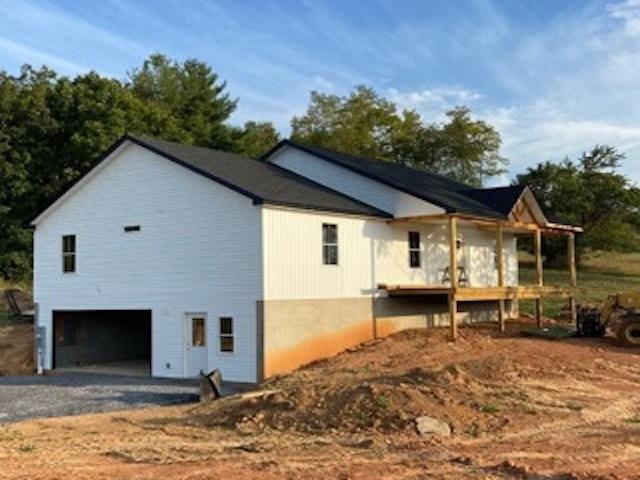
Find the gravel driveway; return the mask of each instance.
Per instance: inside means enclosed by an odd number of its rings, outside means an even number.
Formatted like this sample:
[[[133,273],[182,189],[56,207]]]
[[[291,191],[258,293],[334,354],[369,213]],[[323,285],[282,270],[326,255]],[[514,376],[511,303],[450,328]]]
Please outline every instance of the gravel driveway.
[[[48,376],[0,377],[0,424],[41,417],[49,417],[102,412],[193,402],[198,400],[198,384],[196,380],[176,380],[89,373],[70,372]]]

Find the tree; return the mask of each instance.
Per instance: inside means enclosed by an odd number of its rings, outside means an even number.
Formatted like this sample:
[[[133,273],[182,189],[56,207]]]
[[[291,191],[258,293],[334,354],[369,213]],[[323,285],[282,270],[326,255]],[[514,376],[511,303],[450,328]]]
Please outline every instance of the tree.
[[[585,249],[612,250],[624,251],[637,250],[638,230],[640,223],[640,190],[632,184],[628,178],[616,172],[625,156],[614,147],[603,145],[596,145],[591,151],[583,153],[577,161],[566,159],[560,163],[544,162],[528,169],[526,173],[517,176],[516,183],[530,186],[545,212],[556,222],[579,225],[584,228],[584,234],[578,236],[576,253],[578,262]],[[564,257],[564,242],[548,238],[545,242],[546,262],[551,265],[559,263]]]
[[[127,86],[138,99],[154,105],[166,115],[174,118],[177,126],[182,132],[181,141],[211,148],[230,149],[232,145],[231,132],[226,122],[237,105],[237,100],[233,99],[225,91],[227,83],[219,81],[218,77],[207,64],[194,59],[189,59],[182,63],[171,60],[160,54],[154,54],[145,60],[141,68],[130,72]]]
[[[274,146],[280,141],[280,136],[271,122],[260,122],[250,121],[245,123],[242,128],[234,128],[232,134],[233,146],[232,148],[234,152],[243,154],[252,158],[258,158]]]
[[[188,60],[182,64],[171,61],[161,55],[154,55],[145,61],[141,69],[132,71],[128,82],[103,77],[94,72],[72,78],[60,77],[46,67],[36,70],[26,64],[16,77],[0,71],[0,181],[3,187],[0,192],[0,276],[6,278],[26,278],[30,269],[31,235],[25,228],[29,221],[71,182],[84,173],[101,153],[125,133],[148,135],[164,139],[217,148],[258,149],[259,132],[268,132],[264,124],[258,124],[243,128],[237,140],[242,144],[237,147],[232,143],[235,130],[226,123],[236,104],[225,91],[226,85],[204,64],[195,60]]]
[[[394,162],[436,172],[479,187],[484,179],[503,173],[507,160],[499,155],[501,141],[499,133],[486,122],[472,119],[470,109],[459,107],[447,112],[447,122],[439,124],[424,124],[419,114],[412,110],[399,111],[394,103],[378,95],[373,89],[360,86],[347,96],[329,95],[312,91],[310,104],[305,115],[292,118],[292,140],[303,142],[356,155]]]
[[[356,155],[392,161],[398,160],[395,156],[395,142],[402,136],[403,130],[411,127],[419,117],[415,112],[403,112],[398,114],[395,104],[381,97],[371,88],[359,86],[348,96],[343,97],[315,92],[311,92],[311,102],[305,115],[293,118],[291,122],[292,129],[291,140],[304,142],[314,145]]]
[[[47,69],[35,70],[25,65],[17,76],[12,76],[0,71],[0,182],[2,186],[0,192],[0,276],[14,278],[19,277],[30,270],[30,233],[25,230],[26,211],[30,208],[24,205],[24,201],[29,201],[29,194],[32,190],[31,183],[31,175],[34,163],[40,158],[51,155],[51,147],[47,142],[57,129],[57,123],[50,113],[48,103],[50,90],[55,78],[55,73]]]
[[[481,120],[473,120],[469,109],[465,107],[457,107],[446,113],[448,119],[445,123],[428,125],[418,140],[419,149],[421,156],[416,159],[417,165],[429,170],[435,171],[471,185],[480,187],[485,179],[505,173],[507,160],[499,154],[501,143],[500,135],[492,126]]]

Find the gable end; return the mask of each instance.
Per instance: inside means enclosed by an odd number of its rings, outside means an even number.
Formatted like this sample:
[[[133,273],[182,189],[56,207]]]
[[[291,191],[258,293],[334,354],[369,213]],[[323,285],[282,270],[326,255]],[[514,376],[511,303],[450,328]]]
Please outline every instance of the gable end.
[[[39,213],[34,219],[29,222],[30,228],[36,228],[37,224],[65,201],[66,198],[78,189],[98,172],[120,148],[128,142],[139,146],[192,171],[208,178],[247,197],[252,200],[254,204],[262,204],[264,199],[252,193],[238,187],[210,173],[197,168],[177,158],[150,145],[142,140],[130,135],[125,135],[119,139],[96,160],[94,161],[86,172],[72,182]]]

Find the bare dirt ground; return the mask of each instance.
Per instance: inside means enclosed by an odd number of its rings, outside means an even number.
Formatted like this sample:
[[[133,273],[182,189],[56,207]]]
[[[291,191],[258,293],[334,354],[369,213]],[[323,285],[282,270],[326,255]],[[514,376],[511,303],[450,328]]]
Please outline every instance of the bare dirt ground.
[[[29,324],[18,324],[16,325],[0,325],[0,376],[9,375],[27,375],[34,373],[33,344],[33,326]]]
[[[314,478],[557,479],[640,479],[640,352],[616,346],[612,341],[576,339],[558,342],[519,337],[514,326],[503,336],[491,328],[461,329],[462,339],[450,344],[444,330],[408,331],[316,363],[262,385],[260,392],[227,398],[212,403],[23,422],[0,427],[0,478],[54,479],[151,478],[201,479],[226,478]],[[423,414],[449,422],[454,432],[450,437],[431,438],[418,436],[413,419]]]

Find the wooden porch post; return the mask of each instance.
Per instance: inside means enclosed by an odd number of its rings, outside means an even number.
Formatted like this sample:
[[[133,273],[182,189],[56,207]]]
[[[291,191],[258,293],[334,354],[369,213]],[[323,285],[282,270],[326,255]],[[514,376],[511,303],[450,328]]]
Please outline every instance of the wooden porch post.
[[[575,256],[575,234],[571,231],[567,236],[567,260],[570,276],[570,286],[572,289],[572,294],[569,299],[570,307],[570,313],[572,322],[576,323],[577,312],[576,301],[573,290],[577,287],[577,276]]]
[[[534,245],[536,269],[536,282],[538,286],[543,287],[543,276],[542,253],[541,251],[542,247],[542,235],[540,229],[535,229]],[[542,301],[539,296],[535,301],[535,313],[538,328],[542,326],[542,320],[543,310]]]
[[[504,269],[503,248],[503,229],[502,224],[498,222],[496,230],[496,257],[498,273],[498,287],[505,287]],[[498,309],[499,321],[499,330],[504,333],[505,329],[505,301],[502,297],[498,302],[499,310]]]
[[[451,283],[451,292],[448,297],[450,319],[451,337],[454,341],[458,338],[457,325],[457,307],[456,290],[458,286],[457,255],[457,218],[452,215],[449,219],[449,231],[450,263],[449,267]]]

